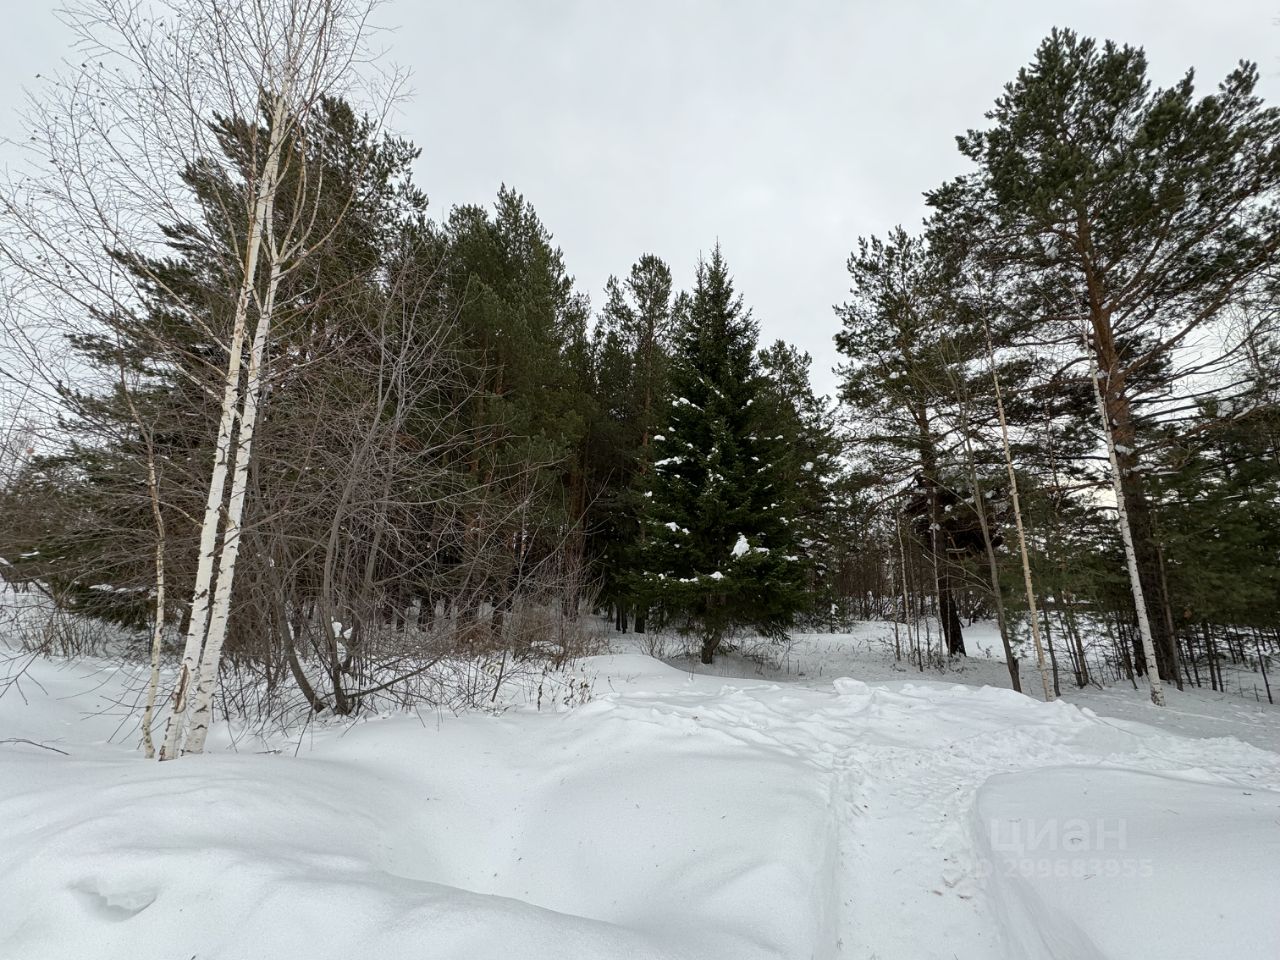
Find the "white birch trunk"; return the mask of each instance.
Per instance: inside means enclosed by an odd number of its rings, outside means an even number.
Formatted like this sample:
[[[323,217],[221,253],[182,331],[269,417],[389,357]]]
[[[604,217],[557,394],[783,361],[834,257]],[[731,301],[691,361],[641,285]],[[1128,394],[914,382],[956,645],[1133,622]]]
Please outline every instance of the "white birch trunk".
[[[243,289],[237,308],[215,451],[215,456],[201,529],[197,569],[183,654],[171,702],[170,714],[160,755],[161,761],[177,757],[185,726],[189,687],[198,663],[206,631],[215,554],[216,538],[224,494],[232,429],[239,389],[240,355],[243,349],[244,319],[242,304],[247,308],[247,298]],[[246,283],[251,282],[252,264],[247,267]],[[249,247],[256,251],[255,237],[251,236]]]
[[[1001,431],[1003,452],[1006,465],[1018,539],[1031,628],[1044,697],[1047,703],[1055,699],[1049,672],[1046,664],[1044,646],[1042,641],[1026,537],[1020,506],[1019,492],[1013,462],[1006,418],[999,379],[996,369],[989,326],[986,330],[988,356]]]
[[[163,638],[165,615],[165,572],[164,555],[166,538],[163,517],[160,505],[158,479],[155,467],[154,449],[148,439],[148,482],[157,535],[155,553],[155,608],[148,689],[142,722],[142,733],[144,752],[147,759],[153,759],[155,752],[152,731],[154,709],[157,698],[160,675],[160,661]]]
[[[277,96],[266,157],[249,225],[242,281],[237,300],[214,462],[201,530],[198,564],[185,646],[171,705],[171,711],[160,760],[172,759],[179,755],[186,727],[190,689],[206,646],[209,625],[218,530],[224,498],[231,451],[231,435],[241,394],[240,373],[249,304],[254,293],[257,268],[265,228],[273,210],[277,179],[285,102],[283,96]]]
[[[241,541],[243,512],[262,381],[262,368],[281,271],[278,250],[271,249],[271,271],[267,291],[262,303],[252,345],[234,455],[234,472],[225,523],[215,592],[207,634],[200,662],[196,690],[192,703],[190,727],[184,753],[202,753],[212,719],[213,697],[217,685],[221,653],[226,637],[236,565]]]
[[[1118,524],[1125,553],[1132,593],[1135,604],[1139,633],[1146,662],[1146,673],[1150,688],[1150,699],[1156,706],[1164,706],[1166,702],[1158,670],[1153,640],[1149,622],[1123,490],[1121,471],[1110,422],[1099,380],[1108,374],[1097,370],[1092,376],[1095,393],[1103,425],[1104,435],[1110,463],[1112,484],[1116,502]]]

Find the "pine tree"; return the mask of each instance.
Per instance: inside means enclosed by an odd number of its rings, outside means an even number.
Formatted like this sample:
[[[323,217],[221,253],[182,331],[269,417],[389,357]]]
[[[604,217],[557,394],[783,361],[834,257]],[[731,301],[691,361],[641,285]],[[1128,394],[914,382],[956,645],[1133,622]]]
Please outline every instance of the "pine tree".
[[[665,415],[672,315],[672,285],[669,267],[659,258],[648,253],[635,262],[625,282],[612,277],[607,282],[605,304],[593,334],[593,387],[596,404],[586,459],[591,492],[588,523],[589,551],[601,584],[600,601],[613,608],[617,628],[625,632],[632,611],[638,633],[645,630],[645,610],[638,600],[636,579],[642,565],[644,493],[652,463],[652,439],[659,418]]]
[[[1191,72],[1170,88],[1151,90],[1144,51],[1055,29],[987,114],[992,126],[958,138],[960,149],[979,169],[929,194],[930,203],[974,241],[980,256],[1020,292],[1024,315],[1038,319],[1037,340],[1061,339],[1085,355],[1088,380],[1099,384],[1102,434],[1114,456],[1123,501],[1124,539],[1133,544],[1134,596],[1145,598],[1140,616],[1151,624],[1160,677],[1180,683],[1175,639],[1167,627],[1171,602],[1164,589],[1144,458],[1150,460],[1153,416],[1176,382],[1175,356],[1280,259],[1280,215],[1273,201],[1280,188],[1280,112],[1255,97],[1258,70],[1244,63],[1226,77],[1215,94],[1196,99]]]
[[[476,596],[474,614],[478,619],[482,600],[494,604],[494,630],[500,627],[518,584],[532,568],[557,569],[565,587],[564,610],[575,617],[585,548],[583,523],[590,499],[586,474],[588,427],[597,414],[592,396],[586,298],[575,292],[561,253],[531,204],[519,193],[503,185],[492,212],[476,204],[453,208],[443,228],[445,295],[457,311],[461,339],[481,376],[482,388],[464,401],[475,439],[468,469],[475,489],[499,494],[485,513],[453,517],[454,535],[476,544],[488,542],[502,545],[489,570],[469,574],[486,582]]]
[[[964,486],[948,454],[957,447],[956,424],[965,418],[956,415],[955,367],[974,354],[976,340],[967,333],[947,298],[951,279],[925,239],[911,236],[899,227],[885,239],[860,239],[858,249],[850,256],[851,300],[837,310],[843,325],[835,344],[848,361],[840,367],[842,398],[856,413],[860,426],[856,440],[874,471],[908,492],[904,525],[915,531],[933,566],[939,618],[949,655],[966,653],[956,598],[958,572],[952,562],[954,544],[944,501],[959,501],[952,492]]]
[[[792,498],[784,485],[785,439],[766,412],[767,389],[756,358],[757,326],[734,289],[718,244],[708,261],[700,263],[688,312],[675,339],[671,376],[671,409],[654,441],[644,578],[647,592],[681,631],[698,638],[702,663],[710,663],[726,638],[747,627],[769,637],[782,637],[804,603],[804,571]]]

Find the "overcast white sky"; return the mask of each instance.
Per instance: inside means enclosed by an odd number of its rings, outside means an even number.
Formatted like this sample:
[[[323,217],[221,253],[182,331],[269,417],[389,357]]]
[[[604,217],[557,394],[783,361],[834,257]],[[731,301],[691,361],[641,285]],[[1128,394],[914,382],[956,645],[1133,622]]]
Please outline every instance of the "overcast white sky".
[[[377,19],[396,30],[380,39],[392,60],[413,73],[413,97],[401,110],[396,126],[424,149],[418,176],[439,216],[457,202],[489,202],[503,181],[525,193],[563,248],[569,268],[597,305],[608,274],[623,274],[640,254],[653,251],[671,263],[680,284],[688,283],[696,257],[720,238],[738,285],[760,322],[763,339],[786,338],[814,354],[817,386],[831,390],[836,322],[831,307],[846,295],[844,261],[858,236],[921,220],[921,192],[964,170],[952,138],[975,124],[1052,25],[1145,46],[1157,82],[1169,83],[1190,66],[1207,91],[1241,58],[1260,62],[1266,99],[1280,103],[1280,3],[1275,0],[1076,0],[1070,4],[1014,0],[883,0],[450,0],[388,0]],[[65,55],[66,33],[53,16],[57,2],[5,0],[0,46],[0,133],[12,136],[22,87]]]

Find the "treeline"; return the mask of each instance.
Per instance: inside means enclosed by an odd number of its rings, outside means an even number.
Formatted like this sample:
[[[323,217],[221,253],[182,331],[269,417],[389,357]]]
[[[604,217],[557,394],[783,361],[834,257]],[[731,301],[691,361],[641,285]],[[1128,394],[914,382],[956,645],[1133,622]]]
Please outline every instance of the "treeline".
[[[1242,64],[1212,95],[1196,97],[1190,80],[1153,90],[1141,51],[1054,32],[995,104],[987,128],[958,138],[973,171],[927,194],[934,213],[920,231],[860,240],[849,259],[850,299],[837,310],[840,392],[835,403],[813,393],[809,357],[781,341],[764,346],[718,244],[697,263],[692,289],[677,291],[667,262],[647,252],[613,278],[594,306],[528,201],[504,186],[493,205],[460,206],[435,220],[410,171],[419,151],[322,83],[295,83],[329,68],[304,58],[235,111],[198,114],[203,137],[181,151],[175,201],[151,243],[95,225],[95,266],[16,193],[5,208],[26,242],[5,248],[18,326],[64,329],[79,373],[54,384],[64,415],[37,455],[7,465],[0,500],[0,552],[6,581],[41,585],[68,611],[154,631],[153,656],[186,636],[179,697],[230,666],[302,692],[312,707],[350,714],[374,695],[421,696],[432,664],[459,653],[558,661],[575,655],[597,614],[619,631],[683,631],[706,662],[744,632],[779,638],[796,629],[840,629],[853,619],[893,618],[901,627],[898,655],[918,670],[965,653],[965,620],[996,618],[1015,689],[1021,660],[1042,649],[1045,688],[1118,676],[1222,687],[1224,662],[1263,672],[1280,644],[1280,370],[1275,284],[1280,257],[1280,115],[1255,97],[1256,68]],[[65,146],[61,127],[44,129],[49,151]]]
[[[931,584],[948,653],[962,651],[960,609],[985,593],[1008,641],[1010,612],[1039,607],[1053,674],[1057,687],[1063,650],[1074,682],[1088,683],[1091,659],[1117,677],[1150,672],[1158,702],[1159,682],[1222,685],[1219,665],[1225,657],[1264,670],[1277,642],[1280,448],[1277,400],[1276,271],[1280,249],[1280,114],[1256,97],[1257,68],[1243,63],[1211,95],[1196,98],[1190,73],[1170,89],[1151,88],[1142,51],[1055,30],[986,115],[991,126],[957,138],[974,170],[926,194],[933,213],[921,232],[862,241],[849,262],[853,296],[842,309],[843,399],[857,414],[856,436],[874,478],[897,478],[911,489],[899,496],[891,522],[914,531],[924,551],[915,563],[900,552],[906,585]],[[1010,576],[1025,544],[1029,577]]]

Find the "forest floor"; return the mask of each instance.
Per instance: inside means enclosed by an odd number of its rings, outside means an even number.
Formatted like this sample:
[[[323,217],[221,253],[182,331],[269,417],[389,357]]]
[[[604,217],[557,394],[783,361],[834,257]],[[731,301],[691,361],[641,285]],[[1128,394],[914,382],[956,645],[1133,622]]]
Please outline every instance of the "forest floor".
[[[1003,666],[982,656],[943,677],[905,673],[884,652],[885,625],[868,625],[853,634],[800,637],[784,659],[766,667],[739,655],[722,658],[710,674],[629,651],[588,659],[575,706],[508,696],[506,709],[460,715],[371,717],[355,723],[318,723],[261,741],[219,724],[206,755],[164,764],[143,762],[118,706],[136,686],[137,669],[98,660],[34,661],[24,682],[0,699],[0,957],[112,960],[496,958],[844,958],[1197,958],[1280,957],[1280,709],[1237,696],[1174,691],[1161,711],[1130,687],[1070,693],[1051,704],[1010,692]]]

